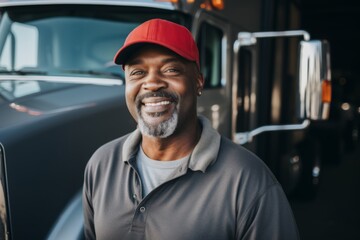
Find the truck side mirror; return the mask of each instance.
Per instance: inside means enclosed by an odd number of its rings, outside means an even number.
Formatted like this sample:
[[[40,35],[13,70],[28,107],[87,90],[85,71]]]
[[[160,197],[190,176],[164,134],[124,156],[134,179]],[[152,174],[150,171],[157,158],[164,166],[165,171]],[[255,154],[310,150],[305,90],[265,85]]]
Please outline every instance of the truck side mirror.
[[[300,41],[299,68],[299,97],[297,102],[298,112],[298,116],[300,119],[321,120],[325,120],[329,117],[331,97],[331,80],[330,57],[330,51],[328,41],[313,40],[309,41]]]

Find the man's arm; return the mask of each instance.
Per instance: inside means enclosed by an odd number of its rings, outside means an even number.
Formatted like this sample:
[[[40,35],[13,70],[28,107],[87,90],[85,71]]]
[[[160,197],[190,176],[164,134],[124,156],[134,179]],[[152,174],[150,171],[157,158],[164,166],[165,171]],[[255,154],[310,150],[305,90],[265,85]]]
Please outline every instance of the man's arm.
[[[95,240],[96,238],[94,226],[94,214],[93,210],[91,197],[89,195],[89,185],[90,181],[89,176],[89,170],[90,169],[86,168],[84,177],[83,194],[82,198],[84,217],[84,235],[86,240]]]
[[[246,213],[238,213],[238,219],[236,239],[249,240],[257,239],[258,240],[295,240],[300,239],[296,223],[291,209],[287,199],[282,189],[278,183],[271,186],[263,193],[259,195],[257,199],[255,199]]]

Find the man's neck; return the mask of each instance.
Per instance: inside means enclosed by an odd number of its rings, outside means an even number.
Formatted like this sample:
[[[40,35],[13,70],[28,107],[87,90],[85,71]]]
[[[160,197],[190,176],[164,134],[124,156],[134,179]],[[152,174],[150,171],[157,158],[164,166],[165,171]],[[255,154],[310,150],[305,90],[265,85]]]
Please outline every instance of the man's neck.
[[[143,135],[142,142],[142,148],[144,152],[149,158],[157,160],[164,161],[175,160],[180,159],[190,154],[196,145],[200,138],[201,134],[201,127],[200,123],[197,123],[187,129],[182,129],[176,132],[172,135],[166,138],[161,138],[151,137]]]

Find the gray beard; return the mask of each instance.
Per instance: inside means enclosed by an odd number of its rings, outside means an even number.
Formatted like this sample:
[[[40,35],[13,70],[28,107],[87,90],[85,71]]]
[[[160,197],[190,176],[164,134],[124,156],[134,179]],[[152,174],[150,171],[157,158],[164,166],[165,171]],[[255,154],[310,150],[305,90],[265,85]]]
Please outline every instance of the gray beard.
[[[148,136],[162,138],[166,138],[173,134],[177,126],[178,122],[178,113],[176,109],[175,110],[172,115],[169,119],[157,125],[151,125],[144,121],[144,120],[140,112],[139,113],[138,122],[138,126],[141,133]]]

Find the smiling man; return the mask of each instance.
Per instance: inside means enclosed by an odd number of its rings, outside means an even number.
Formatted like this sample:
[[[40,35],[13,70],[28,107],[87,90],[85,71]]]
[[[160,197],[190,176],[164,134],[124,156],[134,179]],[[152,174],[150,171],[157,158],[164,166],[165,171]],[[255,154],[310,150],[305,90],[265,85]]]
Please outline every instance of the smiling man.
[[[197,115],[197,97],[201,96],[204,82],[199,66],[199,52],[190,32],[183,26],[161,19],[153,19],[142,24],[133,30],[115,56],[115,62],[124,68],[126,80],[126,101],[129,111],[138,124],[138,129],[103,146],[94,153],[86,168],[83,195],[84,217],[84,231],[86,239],[99,239],[194,240],[205,239],[209,240],[244,239],[298,239],[297,227],[287,200],[279,184],[263,162],[244,148],[219,135],[206,118]]]
[[[197,68],[197,64],[192,62],[186,61],[167,49],[156,45],[142,46],[141,51],[135,53],[127,62],[125,67],[126,79],[126,99],[128,107],[132,115],[138,122],[140,131],[147,136],[153,137],[166,138],[174,133],[178,124],[185,120],[187,124],[182,124],[183,130],[192,129],[196,126],[197,119],[196,112],[196,95],[201,92],[203,84],[203,78]],[[179,113],[181,117],[179,123]],[[179,132],[184,134],[184,131]]]

